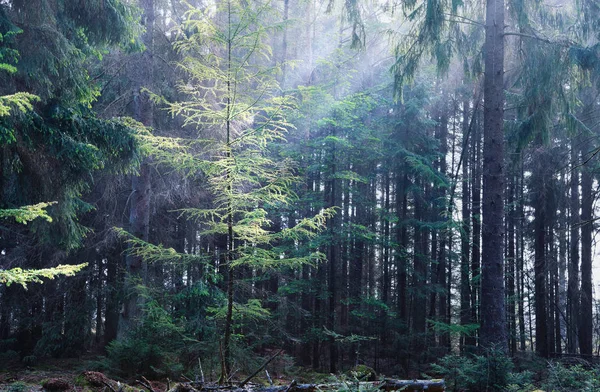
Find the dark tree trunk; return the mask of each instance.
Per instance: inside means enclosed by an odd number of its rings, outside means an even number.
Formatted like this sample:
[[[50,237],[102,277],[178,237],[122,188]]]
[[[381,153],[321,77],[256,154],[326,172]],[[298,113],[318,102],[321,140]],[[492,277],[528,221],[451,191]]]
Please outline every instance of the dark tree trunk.
[[[417,223],[414,230],[414,248],[413,263],[412,286],[412,328],[411,332],[412,336],[411,340],[412,344],[411,350],[417,357],[417,362],[422,362],[426,355],[425,351],[426,333],[427,299],[425,287],[428,261],[428,232],[421,222],[426,215],[421,195],[415,193],[414,210],[414,218]]]
[[[104,261],[101,256],[96,254],[96,269],[95,273],[96,293],[96,305],[95,328],[95,345],[99,347],[102,343],[103,327],[103,322],[104,294]]]
[[[120,289],[118,273],[118,268],[120,263],[121,257],[120,258],[121,249],[118,248],[111,251],[107,258],[106,269],[106,305],[104,325],[104,346],[108,345],[113,340],[117,337],[119,317],[119,295]]]
[[[404,166],[401,166],[397,174],[396,197],[396,207],[398,222],[396,226],[396,239],[398,243],[398,247],[396,251],[397,287],[397,300],[398,314],[399,318],[405,322],[407,321],[407,262],[406,264],[408,241],[408,236],[406,223],[407,217],[407,211],[408,205],[406,191],[408,183],[408,177],[404,170]]]
[[[547,185],[544,160],[545,156],[540,152],[535,159],[535,179],[533,182],[536,192],[534,202],[534,249],[535,255],[534,274],[535,320],[536,352],[543,357],[548,357],[549,353],[547,305],[546,302],[547,293],[546,278],[547,273],[546,258],[546,199]],[[544,148],[538,146],[540,150]]]
[[[592,311],[593,303],[592,290],[593,292],[592,279],[592,247],[593,215],[593,202],[592,187],[593,181],[589,166],[584,165],[581,178],[581,286],[579,316],[579,342],[580,354],[591,355],[593,350],[593,316]],[[584,159],[590,155],[586,148],[581,151]]]
[[[516,334],[516,309],[515,274],[515,262],[516,258],[515,241],[515,196],[515,177],[512,172],[509,187],[508,203],[509,209],[507,222],[508,228],[507,233],[508,239],[507,264],[508,262],[507,279],[507,309],[509,329],[509,346],[511,355],[515,354],[517,349]]]
[[[437,274],[438,286],[440,291],[439,298],[439,320],[447,324],[451,323],[448,317],[449,313],[447,297],[450,293],[446,291],[447,283],[448,279],[447,274],[447,252],[446,248],[447,244],[447,234],[445,229],[440,231],[440,236],[438,256],[438,269]],[[448,117],[447,108],[444,107],[439,128],[440,155],[439,162],[439,171],[441,176],[447,176],[447,165],[446,156],[448,153]],[[441,332],[439,336],[439,344],[443,352],[450,349],[450,336],[445,332]],[[446,209],[446,193],[443,187],[440,192],[441,194],[439,198],[441,203],[440,210]],[[444,222],[446,219],[439,214]]]
[[[461,215],[462,219],[461,232],[461,253],[460,276],[460,324],[464,326],[472,323],[471,318],[471,289],[470,266],[470,226],[471,220],[470,199],[469,162],[470,164],[469,143],[467,134],[469,125],[468,122],[468,113],[469,101],[463,101],[463,123],[462,127],[463,139],[462,145],[463,153],[461,202],[462,208]],[[461,353],[465,353],[469,346],[475,346],[475,340],[473,336],[466,335],[462,335],[460,339],[460,349]]]
[[[525,352],[526,346],[525,319],[525,281],[524,258],[525,241],[524,240],[525,233],[524,232],[525,219],[524,208],[524,175],[522,162],[519,169],[518,182],[518,197],[516,202],[517,216],[517,261],[516,265],[517,285],[518,307],[519,331],[519,336],[520,350]]]
[[[142,92],[142,88],[149,87],[153,79],[152,53],[153,47],[153,33],[155,17],[154,0],[141,0],[140,6],[143,12],[143,20],[146,30],[142,37],[142,41],[146,47],[146,51],[138,56],[136,60],[132,62],[132,67],[129,73],[134,76],[133,107],[134,118],[150,128],[153,124],[153,117],[152,106],[148,96]],[[129,231],[132,235],[146,241],[148,240],[149,230],[151,187],[151,169],[147,158],[141,165],[138,175],[132,177],[132,192],[130,200]],[[127,298],[124,303],[119,326],[119,332],[121,336],[133,327],[140,316],[140,300],[134,288],[140,281],[145,281],[145,268],[140,257],[132,255],[126,255],[126,265],[128,274],[127,283]]]
[[[562,354],[563,336],[566,326],[565,312],[567,308],[566,294],[567,278],[566,280],[567,260],[567,234],[568,225],[566,209],[568,204],[568,200],[566,196],[566,192],[567,188],[565,171],[561,174],[559,195],[565,195],[559,198],[559,238],[558,263],[558,274],[557,278],[558,284],[557,290],[558,294],[558,302],[555,308],[557,322],[555,326],[556,329],[555,334],[557,353]]]
[[[571,170],[570,193],[570,256],[568,266],[567,308],[567,347],[566,349],[568,353],[576,353],[578,344],[577,339],[579,307],[579,207],[579,172],[578,168],[579,162],[579,150],[575,145],[577,139],[573,139],[571,145]]]
[[[481,287],[480,281],[481,277],[481,183],[482,176],[481,159],[481,136],[479,127],[476,124],[473,142],[473,152],[471,158],[471,170],[473,171],[472,194],[472,249],[471,272],[472,279],[471,298],[471,323],[480,323],[479,311],[480,307]],[[473,335],[473,343],[478,335]]]
[[[480,343],[484,349],[495,348],[503,351],[507,351],[507,338],[505,310],[503,243],[504,233],[503,219],[504,213],[504,95],[504,17],[505,9],[503,0],[486,0],[486,36],[484,50],[485,71],[484,80],[484,101],[483,195],[482,250],[485,255],[482,265],[481,294],[481,334]]]
[[[336,281],[338,258],[338,232],[339,228],[338,221],[338,213],[327,221],[328,226],[329,242],[327,251],[328,261],[328,312],[326,322],[327,328],[331,331],[335,331],[336,315],[337,283]],[[339,193],[337,181],[335,177],[337,170],[336,151],[335,144],[332,144],[329,154],[329,179],[325,190],[326,204],[329,207],[334,207],[338,201],[338,193]],[[329,372],[335,374],[337,371],[337,361],[338,357],[337,346],[334,336],[330,334],[329,339]],[[335,132],[332,130],[332,136],[335,137]]]

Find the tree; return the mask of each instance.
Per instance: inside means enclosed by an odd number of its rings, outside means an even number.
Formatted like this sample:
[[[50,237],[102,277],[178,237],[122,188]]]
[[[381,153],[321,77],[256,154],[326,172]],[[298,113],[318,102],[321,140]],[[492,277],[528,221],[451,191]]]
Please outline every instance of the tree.
[[[16,213],[17,218],[39,210],[23,206],[41,206],[41,202],[53,200],[57,203],[47,206],[47,215],[52,217],[52,223],[38,218],[26,225],[4,220],[0,240],[4,272],[18,268],[30,278],[35,278],[37,270],[48,277],[54,265],[80,262],[76,253],[89,229],[81,225],[80,217],[93,207],[82,199],[91,182],[100,172],[116,174],[128,172],[136,166],[139,151],[134,132],[125,121],[99,118],[89,107],[101,90],[90,76],[87,66],[98,59],[104,50],[122,45],[131,48],[138,30],[134,8],[117,0],[61,4],[36,1],[31,2],[7,1],[0,4],[0,56],[3,62],[0,95],[0,138],[2,145],[0,152],[0,208],[6,213]],[[1,311],[2,338],[8,338],[12,326],[18,332],[15,344],[23,355],[53,353],[60,346],[56,343],[64,338],[61,326],[70,324],[75,314],[65,312],[63,297],[56,295],[58,286],[68,298],[86,300],[86,295],[71,295],[71,290],[80,292],[83,272],[68,284],[59,278],[42,286],[29,287],[30,295],[22,296],[20,288],[3,286],[0,290],[3,303],[11,303],[14,316],[10,316],[11,309]],[[35,318],[26,316],[34,313],[39,315]]]
[[[184,118],[184,125],[197,129],[201,134],[210,135],[207,140],[175,140],[187,153],[177,156],[169,155],[170,163],[180,170],[205,176],[213,204],[210,208],[189,207],[181,210],[182,215],[206,226],[202,232],[224,238],[220,269],[226,282],[226,303],[223,308],[214,309],[215,316],[223,321],[221,381],[226,381],[231,372],[234,321],[238,318],[237,314],[268,314],[256,300],[248,300],[246,305],[236,303],[235,282],[243,266],[261,270],[288,265],[298,265],[317,262],[323,256],[314,252],[305,256],[287,257],[274,244],[283,239],[298,239],[312,235],[324,226],[326,218],[331,217],[333,209],[325,209],[315,216],[298,220],[295,225],[272,233],[267,211],[279,205],[287,205],[293,198],[290,187],[294,179],[290,160],[272,158],[268,153],[271,144],[284,141],[284,135],[289,125],[283,116],[290,106],[290,97],[280,96],[275,75],[278,69],[270,64],[271,48],[263,42],[272,27],[262,22],[272,10],[269,3],[248,6],[236,0],[230,0],[218,4],[216,10],[190,7],[186,13],[175,44],[184,59],[178,64],[188,78],[178,87],[190,100],[169,103],[156,96],[157,101],[166,104],[171,112]],[[133,254],[140,256],[146,247],[143,241],[134,242]],[[201,154],[191,155],[192,147],[202,145]]]

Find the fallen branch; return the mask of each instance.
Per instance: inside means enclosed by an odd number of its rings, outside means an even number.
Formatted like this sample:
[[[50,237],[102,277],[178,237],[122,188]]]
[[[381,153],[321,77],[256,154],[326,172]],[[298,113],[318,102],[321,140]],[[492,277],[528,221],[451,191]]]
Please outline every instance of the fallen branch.
[[[113,392],[117,392],[109,383],[103,380],[101,380],[102,384],[103,384],[107,387]]]
[[[380,389],[386,391],[400,390],[404,392],[422,391],[433,392],[441,392],[445,391],[445,383],[443,379],[431,380],[395,380],[387,379],[381,384]]]
[[[136,384],[137,383],[141,385],[147,389],[151,392],[155,392],[150,384],[147,379],[144,378],[146,377],[142,377],[144,381],[140,380],[136,380]]]
[[[281,349],[267,360],[262,366],[244,380],[239,385],[240,388],[243,388],[245,384],[246,384],[261,371],[275,358],[283,352],[283,349]]]
[[[292,381],[288,387],[285,392],[290,392],[295,386],[296,388],[297,383],[295,379],[293,380]]]
[[[275,385],[274,384],[267,369],[265,369],[265,373],[270,385],[271,386]]]
[[[443,379],[433,380],[401,380],[387,379],[382,382],[381,381],[369,382],[358,382],[357,389],[373,390],[378,389],[386,392],[391,391],[414,392],[419,392],[423,391],[430,392],[441,392],[445,391],[445,383]],[[296,384],[294,380],[289,386],[267,387],[254,389],[253,392],[306,392],[329,391],[335,391],[341,389],[347,389],[348,385],[343,383],[315,384]]]

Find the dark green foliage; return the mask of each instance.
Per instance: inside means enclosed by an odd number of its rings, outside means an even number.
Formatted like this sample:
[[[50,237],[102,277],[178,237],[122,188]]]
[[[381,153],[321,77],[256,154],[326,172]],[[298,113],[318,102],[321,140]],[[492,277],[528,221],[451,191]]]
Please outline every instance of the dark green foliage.
[[[152,377],[178,377],[184,369],[183,353],[187,343],[184,333],[184,328],[181,322],[173,319],[171,315],[155,300],[148,300],[144,305],[142,319],[138,326],[127,334],[123,339],[115,340],[107,348],[108,358],[99,365],[112,373],[127,377],[132,377],[138,375],[148,375]]]
[[[513,364],[510,358],[498,351],[491,350],[487,355],[476,355],[472,357],[464,356],[450,355],[443,358],[437,363],[432,365],[432,370],[438,374],[443,376],[450,391],[470,390],[477,391],[502,391],[509,383],[511,379],[510,374],[513,368]]]
[[[550,390],[558,392],[576,391],[589,392],[600,390],[600,370],[596,367],[585,367],[581,365],[568,366],[564,365],[559,362],[554,363],[550,362],[548,365],[548,374],[543,386],[544,390]]]

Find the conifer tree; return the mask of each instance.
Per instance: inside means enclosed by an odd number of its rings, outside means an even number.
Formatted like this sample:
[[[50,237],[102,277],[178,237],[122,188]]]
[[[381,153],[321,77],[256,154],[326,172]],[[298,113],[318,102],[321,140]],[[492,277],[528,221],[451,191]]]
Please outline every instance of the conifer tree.
[[[178,31],[178,38],[175,44],[183,59],[178,65],[187,76],[178,87],[189,100],[170,103],[155,95],[156,101],[167,105],[171,114],[183,116],[185,126],[197,130],[199,139],[195,140],[173,140],[179,150],[177,155],[161,155],[164,150],[163,139],[159,139],[156,158],[184,172],[205,177],[212,199],[212,206],[208,208],[191,207],[180,210],[182,216],[205,226],[201,233],[213,235],[224,239],[218,270],[222,272],[225,282],[226,302],[223,307],[214,309],[215,317],[223,322],[221,342],[222,355],[221,381],[227,380],[231,372],[232,356],[234,341],[234,323],[242,314],[263,317],[269,313],[257,299],[251,299],[245,304],[236,302],[236,282],[245,268],[260,271],[285,265],[296,266],[319,261],[323,256],[317,252],[295,256],[287,254],[275,245],[285,239],[299,240],[313,235],[325,225],[325,220],[332,215],[334,209],[324,209],[315,216],[299,219],[293,227],[287,227],[275,232],[270,229],[273,223],[268,217],[268,210],[289,204],[294,197],[290,187],[295,180],[293,164],[290,160],[272,155],[269,151],[272,145],[283,142],[289,125],[284,116],[291,107],[290,97],[281,96],[276,79],[279,68],[271,65],[271,49],[265,42],[268,32],[277,27],[263,22],[273,10],[269,2],[249,5],[236,0],[228,0],[217,4],[216,8],[196,8],[190,6]],[[133,246],[132,252],[142,258],[160,260],[162,255],[151,255],[156,250],[142,241],[131,239]],[[167,254],[166,259],[178,259],[172,254]]]

